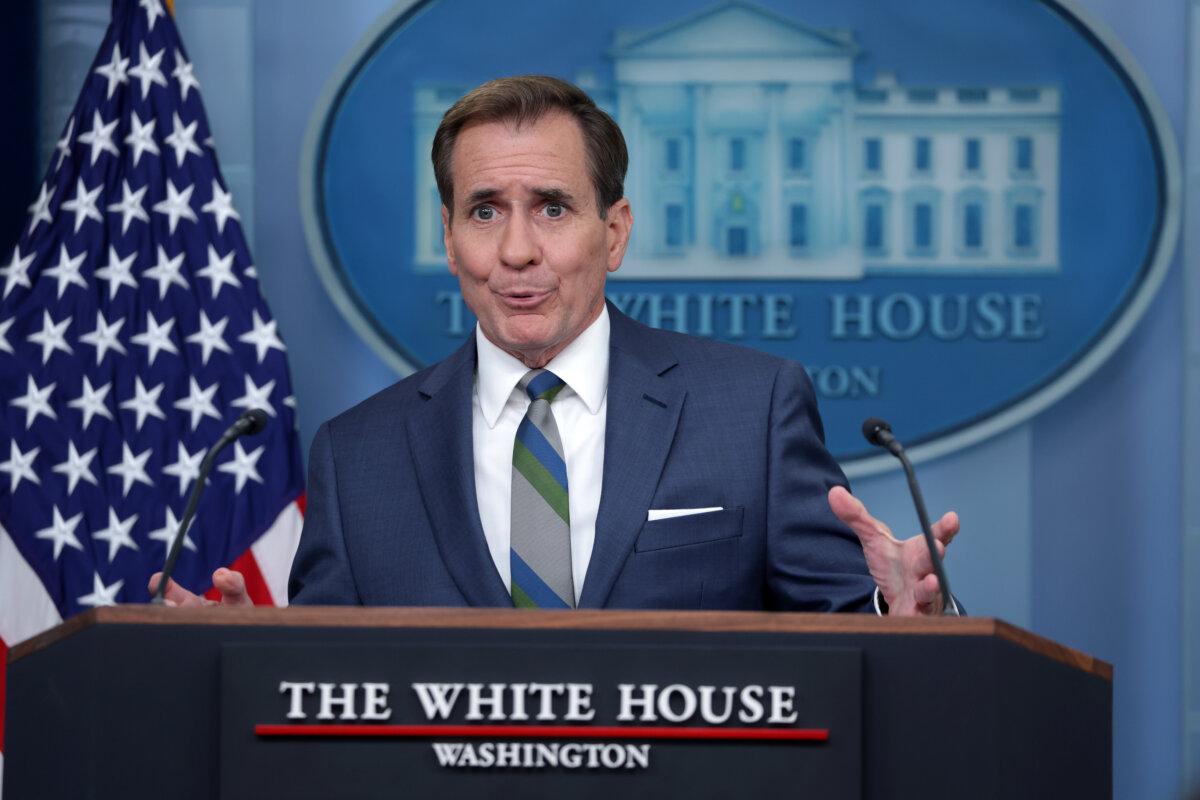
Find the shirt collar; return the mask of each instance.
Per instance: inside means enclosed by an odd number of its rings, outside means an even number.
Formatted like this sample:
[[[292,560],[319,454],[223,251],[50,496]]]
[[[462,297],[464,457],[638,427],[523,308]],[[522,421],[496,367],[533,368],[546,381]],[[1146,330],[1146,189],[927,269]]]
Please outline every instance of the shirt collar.
[[[568,388],[579,396],[591,414],[598,414],[606,392],[609,354],[610,319],[605,305],[599,317],[545,366],[566,382]],[[528,372],[528,368],[517,359],[491,342],[477,325],[475,334],[477,349],[477,375],[476,390],[484,419],[489,428],[494,428],[505,405],[522,377]]]

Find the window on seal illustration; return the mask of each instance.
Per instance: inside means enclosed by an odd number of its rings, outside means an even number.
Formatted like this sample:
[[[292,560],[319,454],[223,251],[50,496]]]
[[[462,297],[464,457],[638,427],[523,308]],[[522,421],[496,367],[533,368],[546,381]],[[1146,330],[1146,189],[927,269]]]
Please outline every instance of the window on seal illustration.
[[[933,245],[933,205],[928,202],[916,202],[913,206],[913,226],[912,231],[913,249],[918,252],[931,250]]]
[[[984,256],[987,245],[986,236],[986,220],[987,194],[980,188],[974,187],[961,192],[956,199],[956,216],[957,230],[956,239],[959,252],[964,256]]]
[[[877,137],[870,137],[863,140],[863,172],[869,175],[877,175],[881,173],[883,169],[883,160],[882,141]]]
[[[789,208],[789,248],[794,252],[802,252],[808,249],[809,243],[809,206],[805,203],[792,203]]]
[[[976,137],[969,137],[964,140],[963,155],[963,171],[967,176],[978,177],[982,175],[982,141]]]
[[[1031,187],[1022,187],[1008,192],[1006,215],[1009,229],[1007,239],[1009,257],[1026,258],[1038,256],[1040,251],[1041,227],[1040,223],[1041,205],[1041,190]]]
[[[679,172],[682,168],[682,141],[677,137],[670,137],[665,140],[665,148],[664,159],[666,172]]]
[[[665,246],[669,249],[681,249],[684,244],[684,206],[678,203],[670,203],[665,206]]]
[[[918,257],[933,257],[937,255],[939,236],[939,194],[936,189],[922,187],[910,191],[905,197],[905,215],[907,231],[907,247],[908,255]]]
[[[864,254],[869,257],[887,257],[889,248],[888,224],[890,200],[890,195],[885,189],[874,187],[864,190],[860,195],[861,232]]]
[[[749,247],[748,229],[744,226],[730,226],[727,230],[726,252],[728,256],[739,257],[748,255]]]
[[[734,137],[729,140],[729,170],[735,172],[743,172],[746,168],[746,140],[741,137]]]
[[[1012,170],[1014,175],[1020,177],[1032,177],[1034,173],[1034,142],[1032,136],[1018,136],[1013,139],[1012,148]]]
[[[913,145],[913,170],[915,174],[926,175],[930,173],[932,169],[932,140],[928,137],[923,136],[914,138]]]
[[[978,203],[969,203],[964,208],[964,218],[963,239],[964,249],[971,251],[983,249],[983,220],[982,205]]]
[[[792,137],[787,140],[786,160],[788,172],[795,176],[806,176],[810,173],[809,160],[809,141],[802,137]]]

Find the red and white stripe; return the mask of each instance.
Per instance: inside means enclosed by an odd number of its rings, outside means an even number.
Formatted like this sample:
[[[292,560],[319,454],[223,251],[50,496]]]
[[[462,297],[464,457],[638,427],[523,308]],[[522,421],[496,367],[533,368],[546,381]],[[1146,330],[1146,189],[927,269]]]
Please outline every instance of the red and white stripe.
[[[3,741],[7,654],[8,648],[60,623],[62,619],[51,597],[34,571],[21,555],[7,531],[0,524],[0,778],[3,774]],[[288,577],[301,532],[305,497],[301,495],[297,500],[287,505],[267,531],[229,567],[242,572],[246,579],[249,594],[256,605],[286,606]],[[206,595],[215,597],[215,590],[210,588]]]

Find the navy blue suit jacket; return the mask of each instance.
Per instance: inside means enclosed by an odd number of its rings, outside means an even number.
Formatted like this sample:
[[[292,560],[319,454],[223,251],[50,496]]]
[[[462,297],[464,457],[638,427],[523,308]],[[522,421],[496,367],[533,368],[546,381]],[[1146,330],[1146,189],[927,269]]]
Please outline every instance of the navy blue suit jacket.
[[[578,606],[588,608],[866,610],[874,588],[857,538],[829,510],[825,494],[846,479],[825,448],[812,387],[801,365],[748,349],[652,329],[635,322],[610,306],[611,334],[603,483],[594,546]],[[473,481],[472,396],[476,356],[474,337],[448,359],[410,376],[320,427],[310,454],[307,516],[288,588],[293,604],[511,606],[510,596],[493,565],[481,526]],[[717,507],[723,511],[647,522],[648,509]]]

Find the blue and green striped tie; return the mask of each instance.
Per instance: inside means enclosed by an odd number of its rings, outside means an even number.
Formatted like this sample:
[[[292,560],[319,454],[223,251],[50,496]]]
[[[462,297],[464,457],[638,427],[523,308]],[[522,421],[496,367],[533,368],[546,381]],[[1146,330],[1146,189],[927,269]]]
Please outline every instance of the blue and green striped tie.
[[[563,380],[551,372],[539,369],[528,372],[518,384],[531,397],[531,403],[517,431],[513,452],[511,524],[511,594],[515,607],[538,608],[573,608],[575,604],[572,569],[567,475],[563,448],[550,404],[565,386]]]

